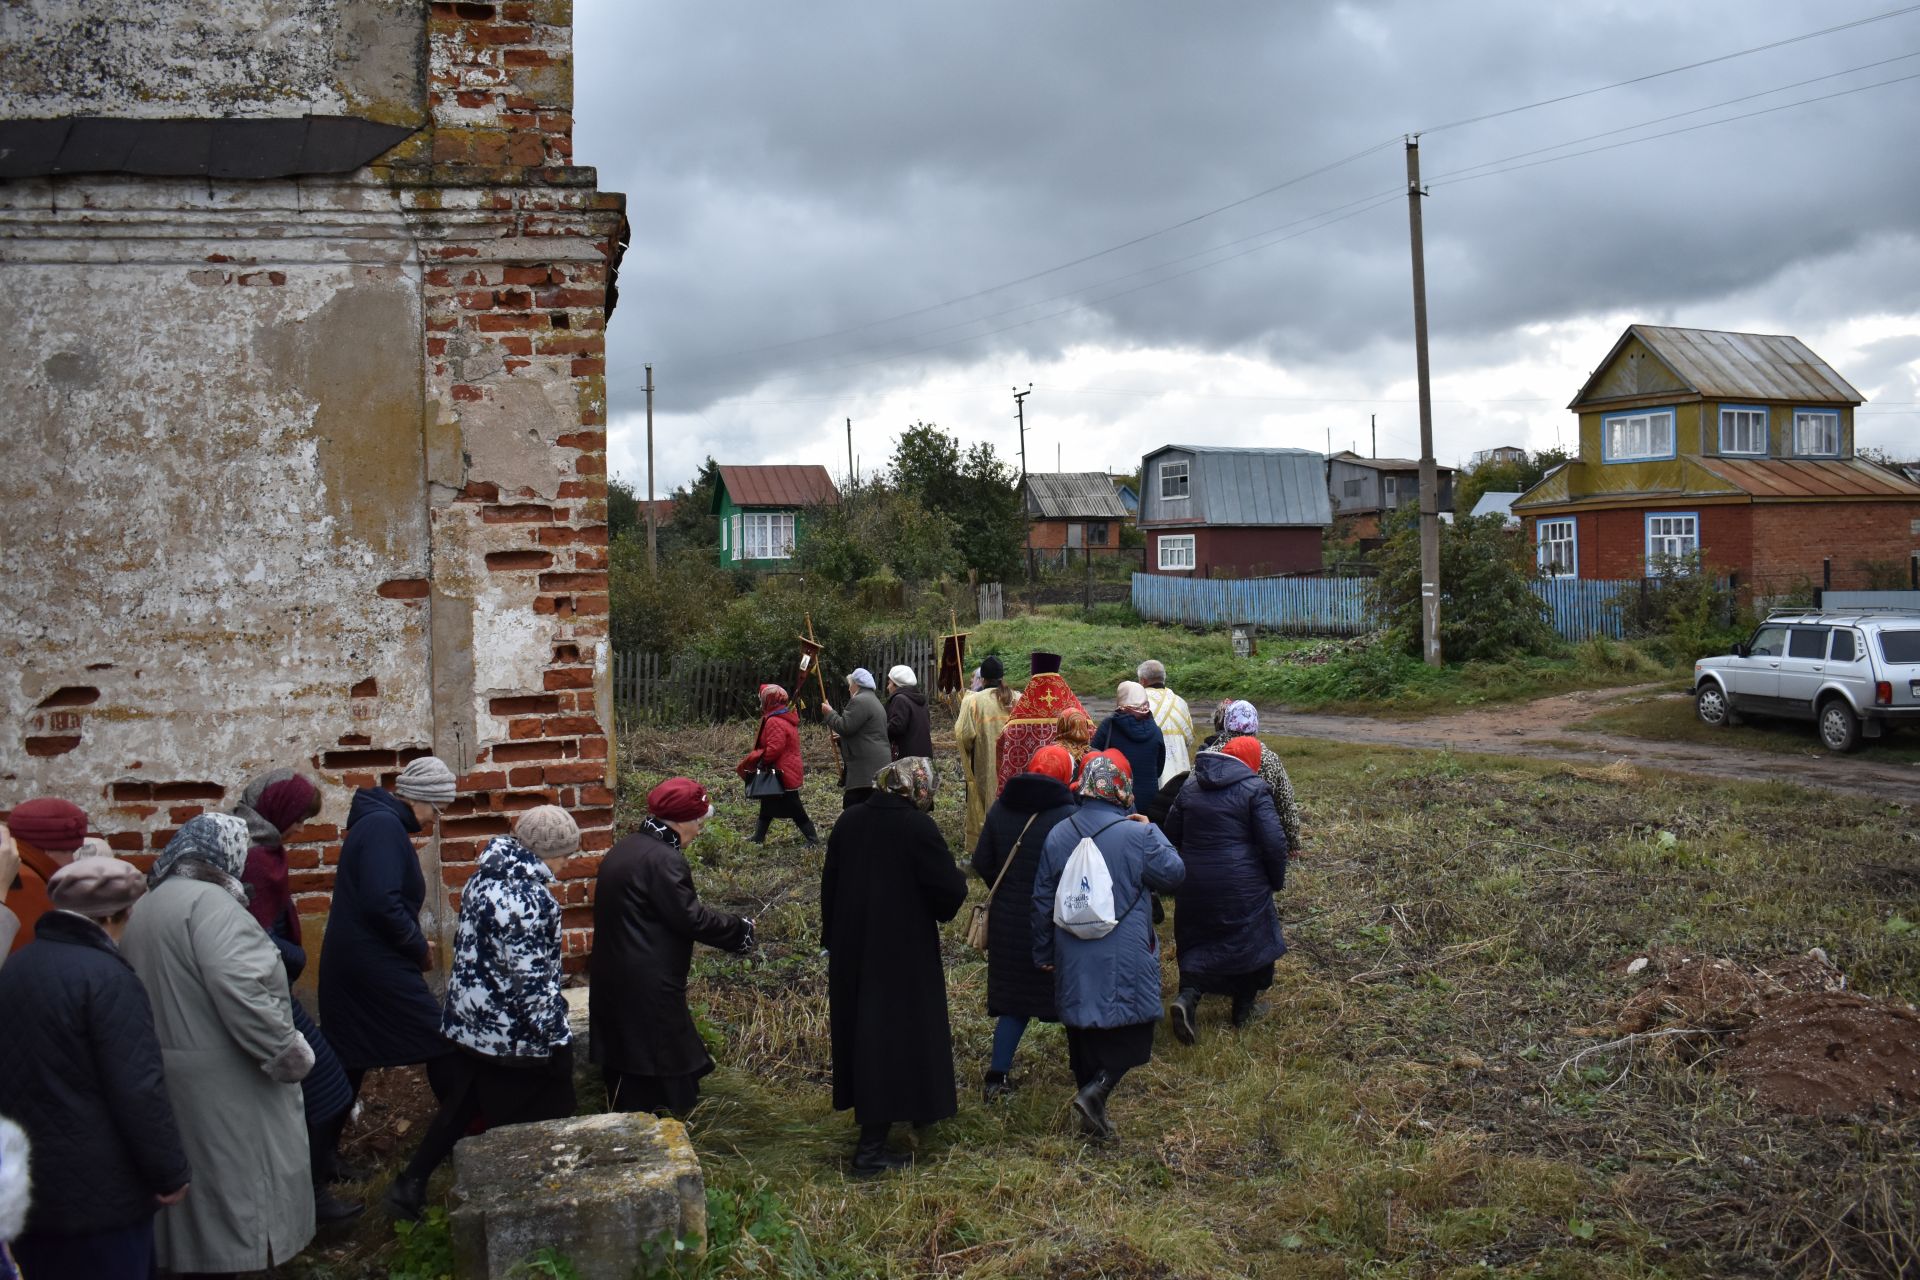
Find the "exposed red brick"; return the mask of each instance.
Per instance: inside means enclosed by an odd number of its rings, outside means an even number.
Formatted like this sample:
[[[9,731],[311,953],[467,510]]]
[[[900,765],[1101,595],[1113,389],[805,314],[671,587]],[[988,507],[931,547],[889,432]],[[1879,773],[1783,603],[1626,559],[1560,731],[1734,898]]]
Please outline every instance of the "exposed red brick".
[[[532,741],[515,743],[497,744],[492,749],[492,757],[497,762],[512,763],[556,759],[568,754],[563,748],[563,744],[549,741]]]
[[[540,574],[539,585],[543,591],[606,590],[607,585],[606,575],[602,573],[577,573],[556,572]]]
[[[606,368],[605,360],[601,357],[592,359],[574,359],[570,365],[570,374],[575,377],[596,377],[604,375]]]
[[[567,763],[547,766],[544,771],[545,780],[551,784],[580,783],[602,779],[605,771],[603,765],[587,762]]]
[[[484,398],[484,392],[482,388],[468,384],[456,384],[451,389],[451,395],[454,400],[470,402],[478,401]]]
[[[588,688],[592,686],[592,669],[584,667],[550,668],[543,673],[543,687],[550,690]]]
[[[151,794],[152,798],[159,801],[188,800],[200,800],[217,801],[225,796],[225,788],[219,784],[205,781],[181,781],[154,785]]]
[[[44,709],[90,705],[98,701],[101,695],[97,688],[80,686],[66,686],[58,689],[40,700],[37,705],[37,709]]]
[[[390,766],[397,764],[397,754],[394,750],[373,749],[336,750],[323,753],[320,759],[321,765],[329,770]]]
[[[512,769],[507,773],[511,785],[520,786],[537,785],[543,781],[543,770],[537,766],[526,766]]]
[[[552,694],[493,697],[489,702],[489,713],[500,716],[552,714],[560,709],[559,698]]]
[[[117,852],[133,852],[142,849],[144,843],[139,832],[130,831],[108,833],[106,840],[109,847]]]
[[[492,505],[482,508],[482,520],[488,523],[545,523],[554,519],[554,507],[537,504],[509,504],[505,505]]]
[[[509,284],[530,285],[546,285],[553,274],[553,269],[547,266],[507,266],[504,270],[504,282]]]
[[[351,686],[349,692],[350,698],[373,698],[378,696],[378,687],[377,678],[369,676]]]
[[[382,597],[393,599],[423,599],[430,595],[431,588],[427,578],[402,578],[388,580],[378,585],[377,594]]]
[[[604,737],[582,737],[578,744],[578,753],[582,758],[604,760],[608,753],[608,740]]]
[[[554,715],[545,718],[544,727],[546,734],[550,736],[563,736],[598,733],[600,729],[599,719],[590,715]]]
[[[511,828],[508,820],[497,815],[490,814],[464,818],[446,819],[439,824],[440,831],[446,836],[474,836],[508,834]]]
[[[30,756],[45,758],[59,756],[72,751],[78,747],[83,739],[77,735],[45,735],[25,737],[23,743],[26,753]]]
[[[553,564],[553,556],[548,552],[531,549],[491,552],[485,556],[485,563],[490,571],[517,571],[545,569]]]

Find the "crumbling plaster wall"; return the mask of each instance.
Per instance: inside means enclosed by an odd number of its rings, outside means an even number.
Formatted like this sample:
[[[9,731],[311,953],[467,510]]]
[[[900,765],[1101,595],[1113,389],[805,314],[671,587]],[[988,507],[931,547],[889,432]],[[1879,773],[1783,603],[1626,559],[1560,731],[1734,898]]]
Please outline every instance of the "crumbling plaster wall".
[[[426,856],[451,894],[435,903],[442,925],[484,842],[533,803],[563,803],[582,822],[584,854],[562,869],[568,952],[576,964],[586,951],[591,876],[613,837],[607,721],[604,324],[622,203],[570,163],[570,5],[563,0],[413,5],[425,24],[406,53],[428,126],[371,167],[349,176],[246,183],[81,175],[0,183],[0,315],[14,348],[0,372],[0,465],[13,482],[0,492],[0,716],[0,808],[35,794],[65,794],[84,804],[118,850],[152,851],[195,811],[232,805],[245,778],[272,765],[304,764],[330,783],[326,810],[289,855],[302,911],[324,913],[350,787],[380,783],[416,754],[440,753],[463,777]],[[210,6],[253,13],[333,10],[342,22],[398,5],[289,3]],[[169,90],[201,115],[225,111],[220,70],[198,103]],[[34,116],[42,101],[5,99],[5,116]],[[141,3],[138,8],[204,11],[209,5]]]

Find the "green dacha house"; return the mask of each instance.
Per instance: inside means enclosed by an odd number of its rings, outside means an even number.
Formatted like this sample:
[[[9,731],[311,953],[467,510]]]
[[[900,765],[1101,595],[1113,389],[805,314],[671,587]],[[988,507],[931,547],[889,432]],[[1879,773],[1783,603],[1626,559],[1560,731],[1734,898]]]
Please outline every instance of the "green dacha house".
[[[839,503],[839,494],[826,469],[818,465],[721,465],[712,508],[719,521],[719,558],[722,565],[735,568],[773,570],[784,568],[804,534],[806,509]]]

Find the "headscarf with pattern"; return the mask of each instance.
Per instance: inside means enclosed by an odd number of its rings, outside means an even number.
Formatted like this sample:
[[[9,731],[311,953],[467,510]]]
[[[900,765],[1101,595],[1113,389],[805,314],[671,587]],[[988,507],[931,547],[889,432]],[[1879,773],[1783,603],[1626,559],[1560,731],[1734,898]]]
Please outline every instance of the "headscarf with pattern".
[[[306,819],[320,793],[315,782],[289,769],[275,769],[250,782],[233,814],[247,823],[249,848],[242,878],[252,890],[248,907],[258,921],[269,930],[284,918],[297,945],[301,940],[298,913],[293,911],[283,836]]]
[[[1227,705],[1223,714],[1222,727],[1230,736],[1236,736],[1256,734],[1259,729],[1259,719],[1258,712],[1251,703],[1244,700],[1237,700]]]
[[[759,686],[759,697],[762,716],[778,713],[787,707],[790,697],[784,688],[776,684],[769,683]]]
[[[156,887],[193,863],[203,864],[232,881],[231,891],[245,902],[245,892],[239,881],[245,867],[249,843],[247,823],[239,817],[222,814],[201,814],[184,824],[160,854],[149,875],[149,887]]]
[[[1131,810],[1133,806],[1133,782],[1121,765],[1105,753],[1095,753],[1086,757],[1081,766],[1080,791],[1083,797],[1091,797],[1111,803],[1123,809]]]
[[[1067,748],[1057,743],[1043,747],[1035,753],[1029,764],[1029,772],[1052,778],[1064,784],[1071,781],[1074,770],[1074,759]]]
[[[937,783],[932,761],[925,757],[906,757],[894,761],[875,775],[874,785],[877,790],[908,799],[923,812],[930,811],[933,806]]]

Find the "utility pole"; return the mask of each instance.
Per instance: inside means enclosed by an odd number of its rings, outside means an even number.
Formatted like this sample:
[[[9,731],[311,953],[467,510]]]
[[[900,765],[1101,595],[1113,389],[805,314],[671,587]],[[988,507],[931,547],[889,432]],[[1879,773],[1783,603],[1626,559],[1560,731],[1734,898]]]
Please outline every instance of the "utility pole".
[[[849,416],[846,420],[847,445],[849,464],[848,480],[850,489],[856,485],[857,477],[851,425],[851,420]]]
[[[1370,414],[1371,457],[1378,459],[1377,444],[1377,414]]]
[[[657,516],[655,502],[653,399],[654,387],[650,362],[645,366],[646,376],[647,451],[648,488],[647,513],[647,548],[650,573],[657,572]]]
[[[1422,645],[1425,664],[1438,668],[1443,662],[1440,641],[1440,588],[1438,488],[1433,445],[1421,199],[1425,194],[1420,183],[1418,143],[1416,135],[1407,137],[1406,148],[1420,435],[1419,503],[1421,578]]]
[[[1013,397],[1016,403],[1016,415],[1019,426],[1019,437],[1021,468],[1021,477],[1023,484],[1027,474],[1025,447],[1024,400],[1033,391],[1031,382],[1025,391],[1021,391],[1017,387],[1013,389]]]

